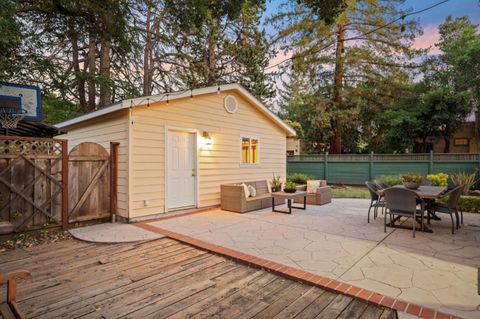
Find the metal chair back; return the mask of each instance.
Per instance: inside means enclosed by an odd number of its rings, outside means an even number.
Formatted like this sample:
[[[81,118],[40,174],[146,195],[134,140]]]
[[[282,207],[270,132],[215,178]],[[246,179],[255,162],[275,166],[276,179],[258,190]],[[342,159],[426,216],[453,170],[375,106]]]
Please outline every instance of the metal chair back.
[[[386,208],[392,212],[411,213],[413,214],[416,210],[418,195],[414,192],[410,190],[402,188],[397,187],[393,187],[384,190],[384,196],[386,204]]]
[[[378,200],[379,199],[379,195],[377,193],[378,187],[376,184],[367,181],[365,183],[370,194],[371,200],[374,201]]]
[[[449,196],[447,204],[448,207],[453,210],[457,208],[458,207],[458,203],[462,193],[463,187],[463,185],[460,185],[455,188],[448,193],[446,194]]]
[[[422,180],[421,186],[431,186],[433,185],[431,181],[427,178],[424,176]]]
[[[374,184],[378,187],[379,190],[381,190],[389,188],[389,186],[385,184],[378,180],[374,180]]]

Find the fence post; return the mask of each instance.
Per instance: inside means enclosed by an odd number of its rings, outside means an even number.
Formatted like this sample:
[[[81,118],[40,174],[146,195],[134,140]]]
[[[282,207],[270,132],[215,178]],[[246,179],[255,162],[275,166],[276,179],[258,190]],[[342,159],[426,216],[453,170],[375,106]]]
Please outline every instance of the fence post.
[[[434,161],[433,150],[430,150],[429,159],[429,174],[433,174],[434,172]]]
[[[118,152],[119,142],[110,142],[110,209],[111,221],[115,223],[115,219],[117,210],[117,198],[118,166]]]
[[[374,162],[373,164],[374,153],[372,150],[370,154],[369,165],[369,181],[372,181],[373,179],[373,168]]]
[[[326,152],[324,158],[324,178],[328,183],[328,152]]]
[[[63,139],[61,143],[62,145],[62,230],[66,231],[68,228],[68,175],[69,177],[68,170],[68,141]]]

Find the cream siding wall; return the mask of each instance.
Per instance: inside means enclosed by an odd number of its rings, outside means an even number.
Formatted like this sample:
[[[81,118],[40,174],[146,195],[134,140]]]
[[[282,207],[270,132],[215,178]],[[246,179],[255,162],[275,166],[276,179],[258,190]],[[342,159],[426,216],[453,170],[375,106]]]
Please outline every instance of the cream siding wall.
[[[210,132],[213,143],[208,150],[199,149],[199,194],[200,208],[220,204],[220,184],[224,183],[266,179],[271,179],[273,173],[279,174],[284,178],[286,173],[286,132],[259,111],[235,91],[218,93],[214,93],[176,100],[154,104],[134,108],[131,112],[133,123],[130,128],[131,142],[131,191],[130,196],[131,202],[130,219],[165,212],[165,132],[166,126],[180,127],[198,130],[200,134],[204,131]],[[240,139],[241,135],[252,135],[259,138],[259,150],[260,164],[251,166],[240,166],[241,144]],[[234,114],[227,113],[223,106],[223,99],[228,94],[234,95],[239,102],[239,110]],[[144,206],[144,199],[148,200],[148,206]]]
[[[118,215],[128,218],[128,128],[129,130],[128,110],[124,110],[108,115],[65,128],[68,133],[60,136],[58,138],[68,139],[69,151],[82,142],[94,142],[100,144],[109,152],[110,150],[110,142],[119,142],[119,148],[118,187]]]

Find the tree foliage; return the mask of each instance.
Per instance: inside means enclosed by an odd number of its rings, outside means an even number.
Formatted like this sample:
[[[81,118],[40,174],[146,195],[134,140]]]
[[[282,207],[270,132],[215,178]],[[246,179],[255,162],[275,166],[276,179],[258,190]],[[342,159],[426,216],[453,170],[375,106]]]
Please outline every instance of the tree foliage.
[[[402,93],[399,89],[406,81],[410,80],[409,74],[414,65],[410,62],[422,52],[412,48],[413,41],[420,31],[415,20],[407,20],[390,23],[400,15],[396,5],[402,1],[388,0],[378,1],[346,1],[346,9],[330,25],[318,19],[316,9],[309,5],[285,3],[283,11],[272,17],[270,21],[279,32],[276,41],[282,49],[291,52],[293,56],[291,78],[299,88],[295,91],[301,96],[291,98],[307,102],[304,107],[312,109],[303,112],[314,114],[307,117],[297,114],[298,118],[309,122],[303,125],[325,130],[321,133],[317,131],[312,137],[323,138],[313,142],[321,152],[325,146],[331,153],[348,152],[355,152],[360,150],[362,132],[372,131],[378,118],[377,114],[386,108]],[[284,112],[292,113],[289,109],[291,105],[287,103],[283,105]],[[385,27],[378,30],[379,25]],[[305,129],[307,136],[309,130]]]

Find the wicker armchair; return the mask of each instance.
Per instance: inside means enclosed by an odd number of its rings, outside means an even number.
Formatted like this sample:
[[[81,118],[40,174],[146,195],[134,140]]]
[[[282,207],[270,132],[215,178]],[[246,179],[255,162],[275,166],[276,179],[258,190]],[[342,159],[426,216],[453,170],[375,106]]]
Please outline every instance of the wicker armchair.
[[[330,203],[332,199],[331,187],[327,186],[327,182],[324,180],[314,180],[314,182],[318,182],[320,186],[313,192],[307,193],[306,202],[309,205],[322,205]],[[302,191],[307,191],[307,185],[302,185],[297,187],[297,190]],[[303,203],[303,199],[299,198],[294,200],[295,203]]]

